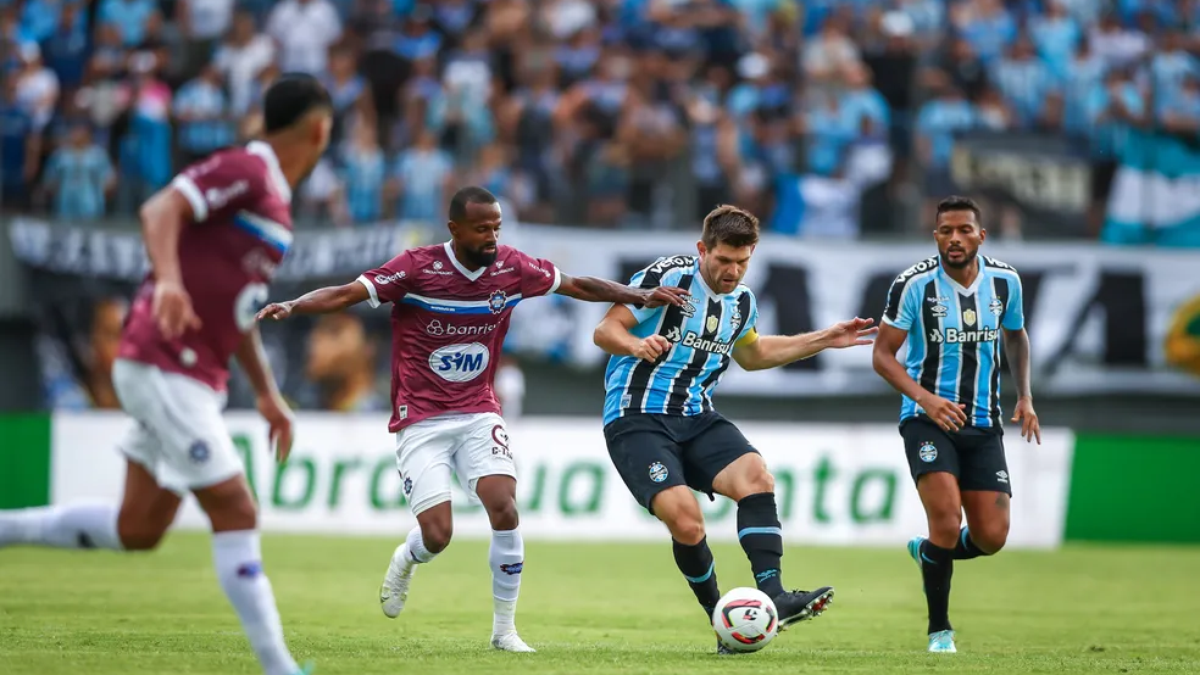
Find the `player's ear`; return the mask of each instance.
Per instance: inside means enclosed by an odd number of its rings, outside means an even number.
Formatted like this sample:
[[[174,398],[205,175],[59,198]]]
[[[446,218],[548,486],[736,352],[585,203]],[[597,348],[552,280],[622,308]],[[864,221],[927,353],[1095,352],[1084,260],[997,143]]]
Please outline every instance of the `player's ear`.
[[[702,256],[706,254],[707,252],[706,248],[702,240],[697,240],[697,249],[698,253]]]
[[[980,243],[983,243],[987,237],[987,232],[985,228],[979,227],[979,231]]]

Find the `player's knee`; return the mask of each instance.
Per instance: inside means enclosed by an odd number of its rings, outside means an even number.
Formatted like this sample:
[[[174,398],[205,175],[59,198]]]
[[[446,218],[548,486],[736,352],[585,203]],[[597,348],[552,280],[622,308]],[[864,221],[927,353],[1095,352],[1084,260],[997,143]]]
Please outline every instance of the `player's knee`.
[[[928,518],[930,534],[930,538],[936,545],[952,547],[960,533],[962,519],[960,510],[942,509],[928,513]]]
[[[504,498],[495,503],[489,504],[487,510],[491,526],[493,530],[503,531],[516,529],[519,523],[519,517],[515,498]]]
[[[705,528],[703,520],[699,514],[684,513],[677,515],[669,520],[664,521],[671,533],[674,540],[686,545],[694,545],[699,543],[705,538]]]
[[[971,538],[977,547],[989,554],[994,554],[998,552],[1005,546],[1010,525],[1005,521],[997,521],[988,523],[977,530],[973,528],[970,533]]]
[[[774,493],[775,483],[773,475],[766,467],[760,464],[760,466],[750,474],[747,484],[747,495],[767,493]]]
[[[161,542],[167,529],[158,523],[122,518],[118,518],[118,535],[124,549],[128,551],[148,551],[156,549]]]
[[[452,522],[448,520],[444,521],[438,520],[439,521],[421,523],[421,528],[422,540],[426,549],[431,553],[435,554],[440,553],[447,548],[452,538],[453,529]]]

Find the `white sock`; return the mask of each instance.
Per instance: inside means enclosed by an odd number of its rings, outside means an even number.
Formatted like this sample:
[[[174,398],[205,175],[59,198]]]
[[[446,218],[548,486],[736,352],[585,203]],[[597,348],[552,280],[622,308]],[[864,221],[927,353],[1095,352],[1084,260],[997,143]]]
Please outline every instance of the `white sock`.
[[[489,554],[489,562],[493,578],[494,614],[493,635],[501,635],[515,631],[515,613],[519,592],[523,567],[524,553],[523,541],[519,529],[504,531],[493,531]]]
[[[24,544],[73,549],[98,549],[123,550],[117,529],[119,508],[111,504],[84,503],[32,508],[0,513],[0,544]]]
[[[283,632],[271,585],[262,567],[259,534],[256,530],[214,532],[213,539],[214,564],[221,586],[240,619],[244,630],[261,664],[266,675],[295,675],[300,670],[289,652],[284,640]]]
[[[408,556],[408,563],[427,563],[433,560],[439,554],[430,552],[425,546],[423,540],[420,527],[416,526],[410,532],[407,537],[405,544],[405,551]]]

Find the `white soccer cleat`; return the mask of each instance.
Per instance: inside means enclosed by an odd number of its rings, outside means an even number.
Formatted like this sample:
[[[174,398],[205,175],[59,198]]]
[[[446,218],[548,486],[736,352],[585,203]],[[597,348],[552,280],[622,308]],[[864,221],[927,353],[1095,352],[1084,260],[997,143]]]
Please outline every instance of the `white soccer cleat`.
[[[408,554],[406,544],[401,544],[396,550],[393,555],[381,587],[379,599],[383,613],[389,618],[396,618],[404,608],[411,580],[417,568],[417,564],[411,560]]]
[[[511,652],[524,653],[534,653],[537,651],[529,646],[520,638],[516,632],[512,632],[501,635],[493,635],[491,642],[492,647],[498,650]]]

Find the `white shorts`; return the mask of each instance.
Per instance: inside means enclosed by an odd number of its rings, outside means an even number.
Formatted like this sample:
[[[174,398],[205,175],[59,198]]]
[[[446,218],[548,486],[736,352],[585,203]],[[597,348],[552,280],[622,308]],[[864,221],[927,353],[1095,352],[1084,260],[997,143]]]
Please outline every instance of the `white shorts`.
[[[406,497],[414,516],[451,499],[452,476],[457,475],[459,484],[473,497],[479,478],[491,475],[517,476],[503,419],[495,413],[460,414],[450,413],[423,420],[397,432],[397,464]]]
[[[112,374],[114,387],[123,409],[139,423],[121,442],[119,449],[129,459],[145,467],[156,479],[160,486],[181,494],[220,483],[244,472],[243,463],[234,446],[222,416],[226,396],[201,383],[182,375],[164,372],[157,367],[119,358],[114,364]]]

